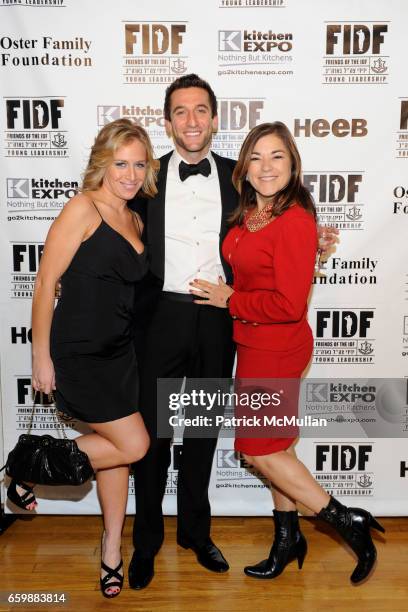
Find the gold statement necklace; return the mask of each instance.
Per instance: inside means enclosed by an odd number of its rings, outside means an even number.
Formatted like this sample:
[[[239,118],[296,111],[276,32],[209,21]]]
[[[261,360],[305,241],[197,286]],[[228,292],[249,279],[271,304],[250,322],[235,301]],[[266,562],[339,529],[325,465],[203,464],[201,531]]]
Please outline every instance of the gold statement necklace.
[[[262,210],[256,211],[249,216],[246,221],[246,227],[250,232],[254,232],[258,231],[270,223],[274,218],[270,213],[272,212],[273,208],[273,203],[265,206]]]

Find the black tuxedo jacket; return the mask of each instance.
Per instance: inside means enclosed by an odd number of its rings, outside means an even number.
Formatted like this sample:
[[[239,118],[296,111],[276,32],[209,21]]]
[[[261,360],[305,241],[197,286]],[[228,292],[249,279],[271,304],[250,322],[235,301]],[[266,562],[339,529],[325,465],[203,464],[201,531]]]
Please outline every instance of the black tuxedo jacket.
[[[162,289],[164,281],[165,257],[165,204],[168,166],[172,151],[160,157],[160,168],[157,181],[158,194],[152,199],[136,198],[129,202],[129,207],[140,214],[144,223],[143,240],[148,251],[149,265],[150,270],[137,289],[135,312],[137,318],[145,324],[154,309],[154,305]],[[227,282],[232,282],[232,270],[222,256],[221,246],[228,230],[228,219],[238,204],[238,194],[232,184],[232,173],[237,161],[212,153],[216,164],[220,186],[222,212],[219,239],[219,244],[221,259]]]

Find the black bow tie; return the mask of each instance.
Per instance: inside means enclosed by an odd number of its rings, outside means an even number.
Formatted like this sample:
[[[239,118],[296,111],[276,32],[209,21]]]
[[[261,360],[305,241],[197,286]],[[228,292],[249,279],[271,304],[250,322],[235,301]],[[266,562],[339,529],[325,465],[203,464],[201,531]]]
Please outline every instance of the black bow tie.
[[[205,158],[197,164],[188,164],[183,161],[180,162],[179,167],[179,172],[180,180],[184,181],[190,176],[194,175],[201,174],[206,177],[210,176],[211,171],[211,167],[208,158]]]

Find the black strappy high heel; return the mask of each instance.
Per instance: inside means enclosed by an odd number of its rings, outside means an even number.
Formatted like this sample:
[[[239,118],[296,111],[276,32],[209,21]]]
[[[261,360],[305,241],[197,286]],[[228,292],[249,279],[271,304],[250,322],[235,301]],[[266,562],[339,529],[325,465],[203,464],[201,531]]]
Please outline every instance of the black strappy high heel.
[[[35,496],[32,488],[27,484],[23,482],[19,482],[13,479],[12,479],[9,486],[7,490],[7,495],[8,499],[14,503],[15,505],[24,510],[29,510],[28,506],[34,502],[37,504]],[[25,491],[21,496],[17,490],[17,486]]]
[[[104,597],[109,598],[113,598],[119,595],[122,589],[124,580],[124,576],[118,573],[123,566],[123,560],[121,560],[117,567],[113,569],[108,566],[101,560],[101,568],[108,573],[102,578],[100,578],[100,585],[101,591]],[[116,592],[110,593],[106,592],[111,588],[115,588],[115,587],[120,589]],[[113,577],[117,580],[110,581]]]

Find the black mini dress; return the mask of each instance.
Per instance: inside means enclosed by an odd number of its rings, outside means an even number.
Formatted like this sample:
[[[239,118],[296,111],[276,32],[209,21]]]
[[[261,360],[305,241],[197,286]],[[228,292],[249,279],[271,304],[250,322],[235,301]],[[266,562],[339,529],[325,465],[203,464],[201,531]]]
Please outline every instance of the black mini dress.
[[[129,241],[104,221],[101,216],[101,223],[92,235],[82,243],[61,279],[61,294],[53,316],[50,341],[50,351],[55,370],[56,384],[55,398],[57,410],[88,423],[99,423],[111,421],[128,416],[138,410],[139,381],[133,334],[135,293],[138,283],[146,273],[148,268],[146,248],[140,255]]]

